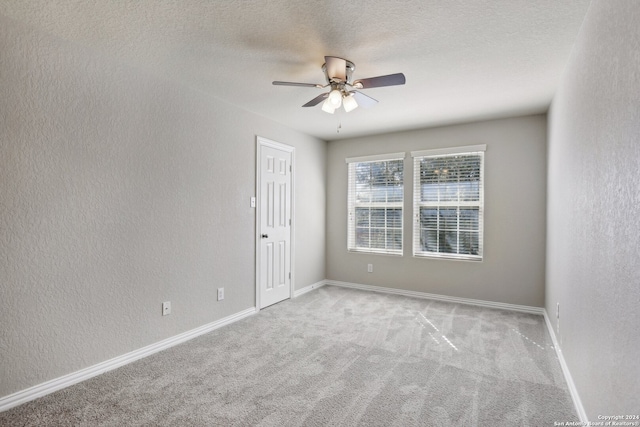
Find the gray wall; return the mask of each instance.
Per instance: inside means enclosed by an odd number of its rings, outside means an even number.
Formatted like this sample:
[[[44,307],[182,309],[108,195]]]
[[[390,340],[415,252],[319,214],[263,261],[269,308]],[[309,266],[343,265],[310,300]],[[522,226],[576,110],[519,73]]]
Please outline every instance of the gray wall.
[[[0,247],[0,397],[123,354],[254,306],[255,302],[255,210],[249,207],[250,196],[255,195],[256,134],[296,147],[296,288],[301,288],[325,278],[325,201],[326,143],[291,130],[177,83],[165,80],[29,28],[0,16]],[[161,317],[161,301],[171,300],[173,315]],[[225,286],[225,301],[216,302],[216,288]]]
[[[551,316],[566,361],[589,419],[596,422],[598,415],[634,414],[640,413],[640,332],[640,89],[640,3],[635,0],[617,1],[593,1],[586,18],[549,114],[549,163],[546,309]],[[561,304],[559,327],[555,319],[557,302]]]
[[[328,151],[327,204],[327,278],[333,280],[514,304],[542,307],[544,303],[544,278],[546,171],[546,117],[541,115],[474,123],[330,142]],[[485,163],[485,184],[484,261],[478,262],[417,258],[412,257],[411,241],[412,163],[410,155],[405,159],[404,256],[397,256],[351,253],[347,252],[347,168],[345,158],[365,155],[471,145],[486,144]],[[367,273],[367,263],[373,263],[374,273]]]

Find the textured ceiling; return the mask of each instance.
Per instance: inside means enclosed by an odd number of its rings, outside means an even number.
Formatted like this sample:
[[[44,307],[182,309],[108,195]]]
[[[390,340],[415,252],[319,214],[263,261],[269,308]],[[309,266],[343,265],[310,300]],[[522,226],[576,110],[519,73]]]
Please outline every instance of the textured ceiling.
[[[303,132],[326,140],[490,118],[544,112],[549,105],[591,0],[462,0],[352,1],[274,0],[237,1],[225,0],[0,0],[0,14],[119,59],[168,79],[172,79]],[[362,90],[380,102],[371,109],[359,108],[349,113],[339,110],[333,116],[321,111],[320,106],[305,109],[300,106],[323,92],[315,88],[272,86],[272,80],[325,83],[321,68],[325,55],[344,57],[355,63],[354,79],[404,72],[407,85]]]

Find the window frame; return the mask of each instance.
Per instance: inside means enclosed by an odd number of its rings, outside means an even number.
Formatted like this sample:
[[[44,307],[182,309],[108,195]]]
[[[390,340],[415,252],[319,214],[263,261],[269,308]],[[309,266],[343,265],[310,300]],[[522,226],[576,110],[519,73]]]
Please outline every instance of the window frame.
[[[412,244],[413,256],[418,258],[443,259],[471,261],[482,261],[484,256],[484,189],[485,185],[484,174],[486,144],[478,145],[428,150],[412,151],[411,155],[413,159],[413,221]],[[480,156],[478,201],[460,201],[460,192],[457,192],[458,201],[421,201],[421,160],[427,158],[443,158],[457,156]],[[441,208],[456,209],[456,253],[427,251],[422,249],[421,240],[422,228],[420,212],[422,208]],[[478,254],[460,254],[460,212],[461,208],[478,208]],[[442,231],[438,222],[435,230],[438,234]]]
[[[404,183],[405,177],[405,167],[404,160],[407,153],[401,152],[399,153],[394,153],[347,158],[344,160],[347,164],[347,246],[348,252],[359,253],[369,253],[387,255],[400,256],[404,256],[404,213],[405,187]],[[402,180],[401,201],[385,202],[369,200],[368,202],[358,202],[356,199],[356,188],[355,171],[351,169],[356,168],[357,164],[364,163],[389,162],[392,161],[401,161],[402,167]],[[356,229],[358,228],[356,222],[356,211],[358,207],[372,209],[378,208],[383,209],[400,209],[400,225],[399,229],[400,241],[400,249],[361,247],[357,247],[357,242]],[[385,244],[388,237],[386,230],[388,229],[386,216],[384,221],[385,237]],[[379,228],[372,226],[370,221],[368,229]]]

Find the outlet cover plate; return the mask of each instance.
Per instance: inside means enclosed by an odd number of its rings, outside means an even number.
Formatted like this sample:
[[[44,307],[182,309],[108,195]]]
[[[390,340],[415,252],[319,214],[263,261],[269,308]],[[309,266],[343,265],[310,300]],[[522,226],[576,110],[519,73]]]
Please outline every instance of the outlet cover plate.
[[[171,302],[167,301],[162,303],[162,315],[165,316],[171,314]]]

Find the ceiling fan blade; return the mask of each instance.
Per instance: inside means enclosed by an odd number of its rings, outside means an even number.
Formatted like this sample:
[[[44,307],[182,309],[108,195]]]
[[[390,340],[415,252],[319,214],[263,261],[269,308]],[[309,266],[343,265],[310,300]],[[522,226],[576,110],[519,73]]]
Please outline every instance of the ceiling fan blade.
[[[272,84],[276,86],[293,86],[312,87],[323,88],[324,86],[320,84],[310,83],[305,83],[287,82],[283,82],[275,81],[270,84]]]
[[[325,86],[318,84],[303,83],[291,82],[277,81],[273,81],[272,84],[275,85],[289,86],[308,87],[312,87],[321,88]]]
[[[403,73],[397,73],[393,74],[357,80],[353,84],[353,86],[359,89],[363,89],[379,87],[398,85],[403,85],[406,81],[405,77]]]
[[[327,56],[325,58],[326,74],[330,81],[332,79],[337,79],[341,81],[346,81],[346,69],[347,61],[342,58]]]
[[[328,97],[329,93],[324,93],[316,97],[302,106],[303,107],[310,107],[314,106],[318,104],[324,100]]]
[[[352,91],[353,96],[355,99],[358,105],[364,108],[369,108],[377,104],[378,102],[377,100],[357,91]]]

